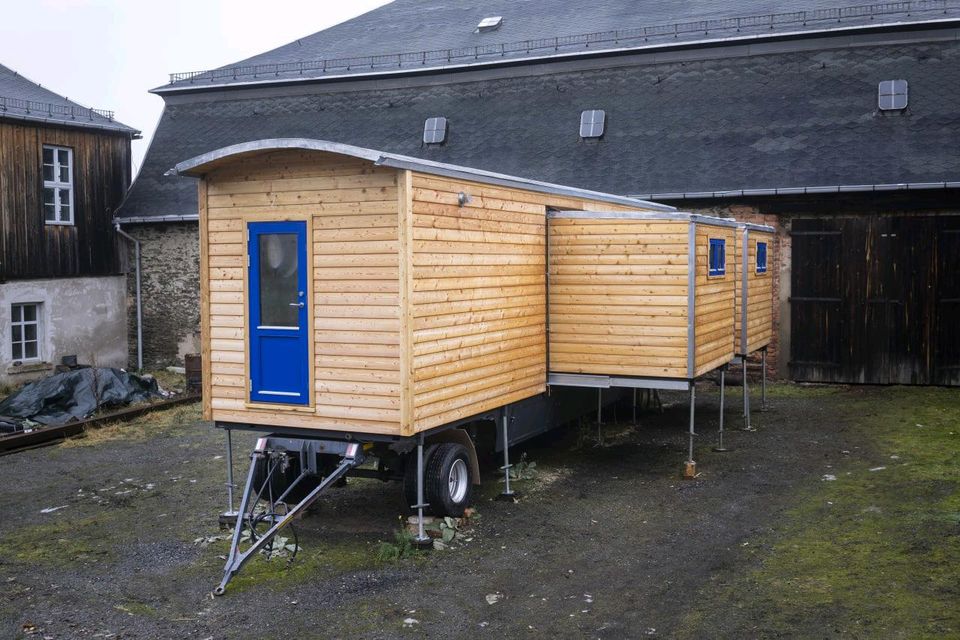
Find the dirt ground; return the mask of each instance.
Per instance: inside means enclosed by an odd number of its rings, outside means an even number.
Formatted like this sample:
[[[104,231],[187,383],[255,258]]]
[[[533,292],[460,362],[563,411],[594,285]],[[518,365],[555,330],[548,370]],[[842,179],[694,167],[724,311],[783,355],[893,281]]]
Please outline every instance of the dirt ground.
[[[686,409],[681,396],[665,396],[665,412],[642,411],[636,425],[607,416],[603,447],[595,444],[596,427],[538,439],[522,448],[537,467],[516,485],[524,495],[517,504],[492,501],[500,487],[492,470],[476,502],[481,518],[448,549],[391,561],[378,560],[379,546],[400,528],[401,502],[397,486],[359,478],[323,497],[322,506],[296,525],[302,549],[294,561],[253,559],[221,599],[209,595],[221,576],[226,541],[204,539],[218,534],[216,515],[225,505],[224,435],[199,419],[196,406],[171,410],[131,424],[106,427],[81,440],[0,458],[5,483],[0,503],[0,638],[393,638],[398,637],[489,638],[960,638],[960,392],[942,389],[771,386],[768,412],[754,414],[755,432],[739,431],[738,388],[728,395],[728,453],[713,452],[718,412],[716,389],[708,384],[698,392],[699,433],[696,457],[701,475],[691,482],[679,478],[685,456]],[[251,438],[237,438],[238,475],[252,443]]]

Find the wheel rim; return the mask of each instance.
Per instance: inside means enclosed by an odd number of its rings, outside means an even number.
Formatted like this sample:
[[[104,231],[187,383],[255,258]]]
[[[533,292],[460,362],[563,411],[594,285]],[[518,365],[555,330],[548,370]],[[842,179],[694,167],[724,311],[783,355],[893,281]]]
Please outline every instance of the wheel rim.
[[[458,503],[462,501],[466,495],[469,484],[469,473],[465,461],[458,457],[451,466],[448,478],[448,491],[450,498],[454,503]]]

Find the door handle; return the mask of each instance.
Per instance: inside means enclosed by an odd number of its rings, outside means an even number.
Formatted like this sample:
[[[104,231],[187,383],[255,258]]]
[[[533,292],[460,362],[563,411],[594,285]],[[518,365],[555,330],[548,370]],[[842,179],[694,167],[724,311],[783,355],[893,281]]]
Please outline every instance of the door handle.
[[[289,306],[293,306],[296,307],[301,308],[305,307],[304,302],[295,302],[293,303],[289,303]]]

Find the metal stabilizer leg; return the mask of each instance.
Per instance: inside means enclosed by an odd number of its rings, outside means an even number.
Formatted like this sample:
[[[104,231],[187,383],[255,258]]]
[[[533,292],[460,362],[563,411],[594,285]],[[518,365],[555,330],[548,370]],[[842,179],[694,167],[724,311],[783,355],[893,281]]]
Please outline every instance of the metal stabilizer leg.
[[[745,354],[742,359],[743,387],[743,405],[744,425],[742,430],[747,431],[755,431],[751,423],[751,417],[750,396],[747,371],[747,358]]]
[[[413,541],[414,545],[421,549],[429,547],[432,547],[432,539],[425,533],[424,516],[424,510],[428,505],[425,500],[424,491],[424,478],[425,474],[424,457],[424,439],[422,434],[418,436],[417,445],[417,504],[411,506],[417,510],[418,531],[416,536]]]
[[[765,346],[761,353],[762,373],[761,402],[761,411],[767,411],[766,398],[767,376],[767,367],[766,363],[767,353],[767,349]]]
[[[720,397],[718,443],[712,450],[716,452],[725,452],[733,450],[726,447],[724,443],[724,416],[725,394],[725,382],[726,364],[720,370]]]
[[[684,474],[684,478],[689,479],[695,478],[697,474],[696,469],[696,463],[694,460],[694,438],[696,434],[694,429],[695,425],[695,385],[694,381],[690,381],[689,392],[689,446],[688,459],[685,464]]]
[[[343,445],[342,458],[338,467],[322,480],[310,493],[294,506],[288,509],[282,517],[271,516],[268,521],[272,523],[269,529],[258,536],[246,550],[240,551],[240,544],[243,531],[247,526],[252,526],[253,512],[259,499],[259,492],[251,505],[251,496],[254,492],[253,483],[258,462],[268,458],[267,444],[270,439],[262,438],[258,441],[257,447],[251,456],[251,463],[232,539],[231,546],[222,581],[213,591],[214,595],[223,595],[229,582],[251,558],[271,543],[276,534],[289,524],[315,501],[321,493],[354,467],[363,463],[364,455],[361,446],[355,443]],[[264,484],[270,484],[270,471],[267,475]],[[280,498],[284,498],[289,492],[289,488]]]
[[[226,457],[227,469],[227,479],[228,509],[219,515],[219,523],[222,530],[235,524],[238,512],[234,508],[234,491],[236,487],[234,480],[233,449],[232,446],[232,433],[230,429],[225,429],[227,442],[227,453]]]
[[[507,407],[504,407],[501,415],[502,428],[504,465],[500,468],[504,473],[504,490],[498,495],[496,499],[502,501],[515,501],[520,495],[511,489],[510,482],[510,470],[512,467],[509,460],[509,436],[508,432],[509,418],[509,411]]]

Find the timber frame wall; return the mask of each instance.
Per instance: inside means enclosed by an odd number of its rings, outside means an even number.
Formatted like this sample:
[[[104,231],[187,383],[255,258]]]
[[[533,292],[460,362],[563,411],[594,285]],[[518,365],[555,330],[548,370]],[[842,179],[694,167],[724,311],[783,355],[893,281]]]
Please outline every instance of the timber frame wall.
[[[773,276],[772,269],[776,269],[774,229],[770,227],[751,224],[741,224],[737,232],[734,265],[736,272],[735,354],[742,357],[748,355],[769,345],[773,336]],[[767,271],[763,273],[756,272],[757,242],[765,242],[767,247]]]
[[[548,208],[582,210],[637,210],[643,203],[627,206],[605,200],[555,194],[380,165],[369,160],[321,151],[288,149],[225,157],[203,166],[199,190],[200,215],[201,323],[204,374],[203,417],[224,422],[407,436],[544,392],[546,387],[546,217]],[[246,223],[271,220],[302,220],[308,223],[309,307],[314,336],[311,345],[313,402],[307,407],[256,404],[249,401],[248,289],[246,264]]]

